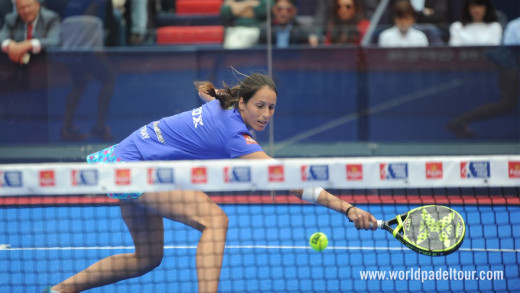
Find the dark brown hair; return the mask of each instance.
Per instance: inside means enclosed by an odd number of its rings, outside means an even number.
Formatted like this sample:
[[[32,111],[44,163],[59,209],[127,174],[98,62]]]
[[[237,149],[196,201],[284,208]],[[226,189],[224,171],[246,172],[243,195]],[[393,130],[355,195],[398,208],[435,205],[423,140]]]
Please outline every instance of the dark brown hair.
[[[268,76],[264,74],[256,73],[249,75],[250,76],[241,73],[234,69],[233,68],[234,73],[246,77],[236,85],[230,88],[226,83],[223,83],[223,89],[216,90],[215,86],[210,81],[198,81],[194,82],[195,87],[197,90],[207,94],[219,100],[221,108],[226,109],[237,106],[241,96],[246,104],[255,95],[258,90],[266,86],[271,89],[277,94],[276,86],[273,80]]]
[[[358,23],[365,18],[364,8],[362,4],[359,0],[352,0],[356,11],[352,19],[347,22],[350,24],[356,24]],[[337,15],[337,11],[339,10],[338,4],[338,0],[334,0],[332,19],[333,23],[340,24],[344,23],[343,22]]]
[[[394,8],[394,17],[397,18],[403,18],[408,16],[412,16],[415,20],[416,16],[416,12],[409,0],[400,0],[395,3]]]
[[[486,7],[486,12],[484,16],[483,21],[486,23],[490,23],[495,22],[497,21],[497,17],[495,9],[491,0],[466,0],[462,9],[461,22],[464,25],[468,24],[473,22],[469,9],[470,5],[481,5]]]

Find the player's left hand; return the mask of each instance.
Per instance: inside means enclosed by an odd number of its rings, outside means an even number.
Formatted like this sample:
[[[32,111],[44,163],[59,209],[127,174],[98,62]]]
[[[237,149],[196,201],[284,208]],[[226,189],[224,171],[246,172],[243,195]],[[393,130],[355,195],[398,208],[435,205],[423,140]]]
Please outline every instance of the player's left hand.
[[[375,217],[370,213],[358,208],[359,207],[353,207],[353,208],[349,210],[348,217],[352,222],[354,222],[355,227],[359,230],[362,229],[367,230],[371,229],[372,230],[376,230],[377,228],[377,221]]]

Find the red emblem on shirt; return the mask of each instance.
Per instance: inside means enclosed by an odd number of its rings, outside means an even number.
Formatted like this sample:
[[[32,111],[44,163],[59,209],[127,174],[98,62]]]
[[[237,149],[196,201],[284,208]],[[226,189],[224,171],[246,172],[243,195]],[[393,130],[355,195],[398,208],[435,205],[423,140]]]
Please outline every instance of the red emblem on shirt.
[[[242,134],[247,144],[258,144],[252,137],[246,134]]]

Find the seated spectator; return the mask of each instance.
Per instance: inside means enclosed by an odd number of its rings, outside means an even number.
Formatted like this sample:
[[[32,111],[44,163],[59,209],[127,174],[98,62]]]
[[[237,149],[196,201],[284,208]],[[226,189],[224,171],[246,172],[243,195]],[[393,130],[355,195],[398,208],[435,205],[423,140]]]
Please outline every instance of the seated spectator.
[[[447,3],[448,0],[410,0],[410,2],[414,8],[417,13],[416,20],[417,23],[428,23],[438,25],[442,25],[448,21],[447,12],[448,8]]]
[[[4,24],[0,33],[0,39],[2,51],[8,54],[11,61],[21,64],[28,63],[30,57],[29,53],[38,54],[47,47],[59,45],[60,39],[60,18],[58,14],[41,6],[39,0],[15,0],[16,11],[6,15]]]
[[[449,39],[449,17],[448,0],[409,0],[416,12],[416,24],[414,27],[422,31],[427,35],[430,45],[445,45]]]
[[[312,46],[316,46],[321,43],[325,43],[328,23],[335,13],[334,6],[336,0],[319,0],[317,4],[316,11],[313,18],[313,30],[309,37],[309,44]],[[374,13],[376,9],[379,4],[380,0],[363,0],[363,10],[365,14],[366,18],[370,19]]]
[[[225,27],[224,43],[223,48],[247,48],[259,43],[260,25],[266,21],[267,17],[267,1],[271,1],[271,6],[274,0],[225,0],[220,9],[220,16]]]
[[[271,42],[275,46],[279,48],[285,48],[292,44],[307,44],[308,40],[308,33],[298,22],[296,18],[298,10],[295,4],[295,0],[275,0],[275,4],[272,8]],[[259,44],[266,44],[268,40],[267,23],[261,26]]]
[[[520,17],[509,22],[506,27],[504,33],[503,40],[503,44],[507,46],[516,46],[520,45]]]
[[[421,47],[428,46],[428,40],[425,34],[421,31],[412,27],[414,25],[416,18],[416,13],[411,3],[407,0],[400,0],[395,3],[394,8],[394,26],[384,31],[380,34],[378,44],[383,47]]]
[[[454,23],[450,26],[450,37],[449,44],[453,46],[500,45],[502,36],[502,27],[497,20],[497,16],[491,0],[465,0],[462,11],[461,20]]]
[[[328,27],[326,41],[327,44],[354,44],[359,45],[371,22],[364,16],[363,8],[361,5],[360,0],[335,0],[334,2],[332,18]]]

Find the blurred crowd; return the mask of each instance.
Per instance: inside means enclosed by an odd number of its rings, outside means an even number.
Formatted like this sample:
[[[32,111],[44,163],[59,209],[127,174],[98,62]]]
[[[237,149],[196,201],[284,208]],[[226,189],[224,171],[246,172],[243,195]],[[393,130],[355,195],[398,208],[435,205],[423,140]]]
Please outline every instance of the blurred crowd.
[[[493,0],[459,0],[456,12],[452,1],[444,0],[330,0],[313,1],[283,0],[217,0],[218,9],[208,12],[208,4],[216,1],[191,1],[192,12],[187,12],[177,9],[183,0],[5,0],[0,5],[0,39],[2,50],[17,62],[27,61],[27,52],[37,53],[48,46],[60,46],[63,42],[59,24],[70,16],[86,15],[100,19],[103,27],[103,46],[136,46],[164,44],[157,42],[157,29],[166,26],[192,26],[209,25],[222,27],[222,42],[218,43],[225,48],[245,48],[267,44],[282,48],[293,45],[326,46],[341,44],[390,47],[453,46],[486,46],[504,44],[519,44],[519,19],[509,19],[504,12],[495,9]],[[23,46],[19,45],[27,40],[31,31],[30,41]],[[28,19],[28,14],[35,14],[35,20]],[[48,24],[47,19],[54,19]]]
[[[292,46],[323,47],[332,46],[409,47],[444,46],[479,46],[520,45],[520,19],[514,10],[520,13],[520,3],[507,2],[514,7],[506,13],[495,8],[495,4],[510,7],[501,2],[490,0],[115,0],[1,0],[0,5],[0,38],[1,50],[10,60],[6,84],[26,87],[28,64],[48,47],[59,47],[65,49],[91,49],[105,47],[176,45],[210,45],[228,49],[250,48],[269,45],[275,48],[286,48]],[[71,78],[72,86],[66,100],[60,137],[66,141],[84,141],[91,135],[105,141],[112,140],[111,131],[106,122],[109,106],[114,90],[115,76],[104,55],[105,50],[92,50],[97,54],[83,55],[65,62]],[[516,59],[508,57],[508,48],[501,46],[488,51],[488,58],[499,65],[500,87],[502,98],[500,102],[482,106],[451,121],[446,128],[461,137],[470,137],[474,135],[469,123],[510,112],[518,103],[518,71]],[[88,135],[75,125],[75,115],[91,78],[100,82],[97,118]]]

